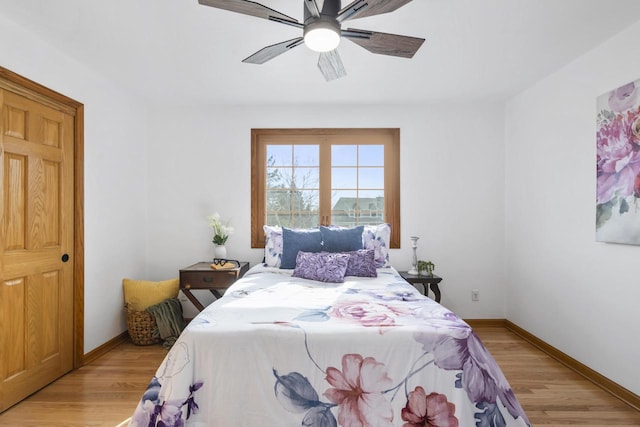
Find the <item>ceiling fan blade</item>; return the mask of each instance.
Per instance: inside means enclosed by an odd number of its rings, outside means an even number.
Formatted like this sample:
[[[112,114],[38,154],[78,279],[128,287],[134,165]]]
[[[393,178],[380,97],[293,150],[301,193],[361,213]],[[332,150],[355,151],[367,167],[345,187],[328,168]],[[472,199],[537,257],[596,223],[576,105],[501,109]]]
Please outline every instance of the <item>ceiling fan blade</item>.
[[[279,22],[286,21],[297,23],[298,21],[294,18],[288,16],[256,2],[244,0],[197,0],[200,4],[208,6],[262,18]]]
[[[371,52],[377,54],[387,55],[408,58],[412,58],[426,39],[378,32],[367,31],[354,29],[347,29],[342,32],[342,36],[357,44]]]
[[[310,15],[314,17],[319,17],[323,5],[318,5],[317,1],[315,0],[304,0],[308,11],[309,11]]]
[[[330,81],[346,76],[346,71],[344,67],[339,54],[335,48],[334,50],[327,52],[321,52],[319,56],[318,67],[324,76],[326,81]]]
[[[340,22],[351,19],[355,19],[369,16],[382,14],[394,11],[413,0],[355,0],[339,12],[337,19]]]
[[[276,44],[268,46],[260,50],[248,57],[243,60],[242,62],[258,64],[262,64],[294,48],[298,46],[304,42],[302,36],[294,39],[289,40]]]

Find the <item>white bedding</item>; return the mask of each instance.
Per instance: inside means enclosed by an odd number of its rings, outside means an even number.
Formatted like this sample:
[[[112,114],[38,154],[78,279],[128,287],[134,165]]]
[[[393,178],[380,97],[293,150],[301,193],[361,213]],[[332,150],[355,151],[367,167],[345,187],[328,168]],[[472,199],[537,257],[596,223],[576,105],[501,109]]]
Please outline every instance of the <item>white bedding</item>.
[[[468,325],[447,309],[422,295],[392,268],[378,268],[378,278],[346,277],[343,284],[329,284],[291,277],[291,271],[257,265],[190,323],[159,368],[132,417],[130,426],[208,426],[212,427],[295,426],[325,427],[338,426],[529,426],[525,414],[498,366]]]

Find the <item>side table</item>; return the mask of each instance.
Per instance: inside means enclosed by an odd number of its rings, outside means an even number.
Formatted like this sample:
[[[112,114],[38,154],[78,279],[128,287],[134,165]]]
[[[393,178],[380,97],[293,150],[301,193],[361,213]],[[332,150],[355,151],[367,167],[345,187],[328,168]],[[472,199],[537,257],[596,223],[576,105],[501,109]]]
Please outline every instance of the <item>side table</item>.
[[[208,290],[217,298],[221,298],[222,294],[227,288],[246,273],[249,268],[249,262],[240,262],[238,268],[227,270],[216,270],[211,268],[211,262],[200,262],[183,269],[179,270],[179,279],[180,289],[200,312],[205,308],[190,291],[194,289],[201,289]]]
[[[439,288],[439,284],[442,280],[442,278],[434,274],[428,276],[424,275],[416,275],[410,274],[406,271],[400,271],[399,273],[403,279],[412,284],[421,283],[424,289],[424,295],[428,297],[428,289],[429,287],[435,296],[435,301],[439,303],[441,299],[441,293]]]

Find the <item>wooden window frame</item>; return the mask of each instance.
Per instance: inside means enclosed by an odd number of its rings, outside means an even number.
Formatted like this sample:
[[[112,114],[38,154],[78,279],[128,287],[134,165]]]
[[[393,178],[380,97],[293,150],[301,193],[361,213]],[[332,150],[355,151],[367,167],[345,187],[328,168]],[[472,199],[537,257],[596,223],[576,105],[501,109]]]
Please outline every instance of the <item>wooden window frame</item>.
[[[390,248],[400,248],[400,130],[396,128],[328,129],[251,129],[251,248],[264,248],[265,240],[263,229],[265,219],[266,175],[266,147],[269,143],[264,140],[272,140],[274,136],[289,139],[293,137],[313,137],[331,141],[320,146],[321,156],[330,156],[330,146],[334,144],[357,144],[354,139],[372,137],[386,137],[384,160],[384,187],[385,222],[391,225]],[[330,192],[326,192],[324,198],[320,200],[320,216],[322,225],[327,225],[331,217],[330,206]],[[332,186],[329,177],[320,182],[320,187]],[[337,142],[336,138],[345,138],[345,142]]]

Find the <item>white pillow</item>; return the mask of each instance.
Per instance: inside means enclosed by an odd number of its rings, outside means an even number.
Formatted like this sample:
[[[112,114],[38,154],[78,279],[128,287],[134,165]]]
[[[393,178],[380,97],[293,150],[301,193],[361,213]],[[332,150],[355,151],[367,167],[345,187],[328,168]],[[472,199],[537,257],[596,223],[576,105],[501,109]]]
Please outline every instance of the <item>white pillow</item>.
[[[264,225],[263,228],[265,235],[265,251],[264,255],[265,261],[264,260],[266,266],[280,268],[283,250],[283,241],[282,228],[279,226],[272,226]]]
[[[364,249],[373,250],[375,251],[375,255],[374,260],[377,267],[390,267],[389,252],[390,236],[391,228],[390,224],[384,223],[383,224],[373,225],[365,225],[363,233],[363,245]]]

